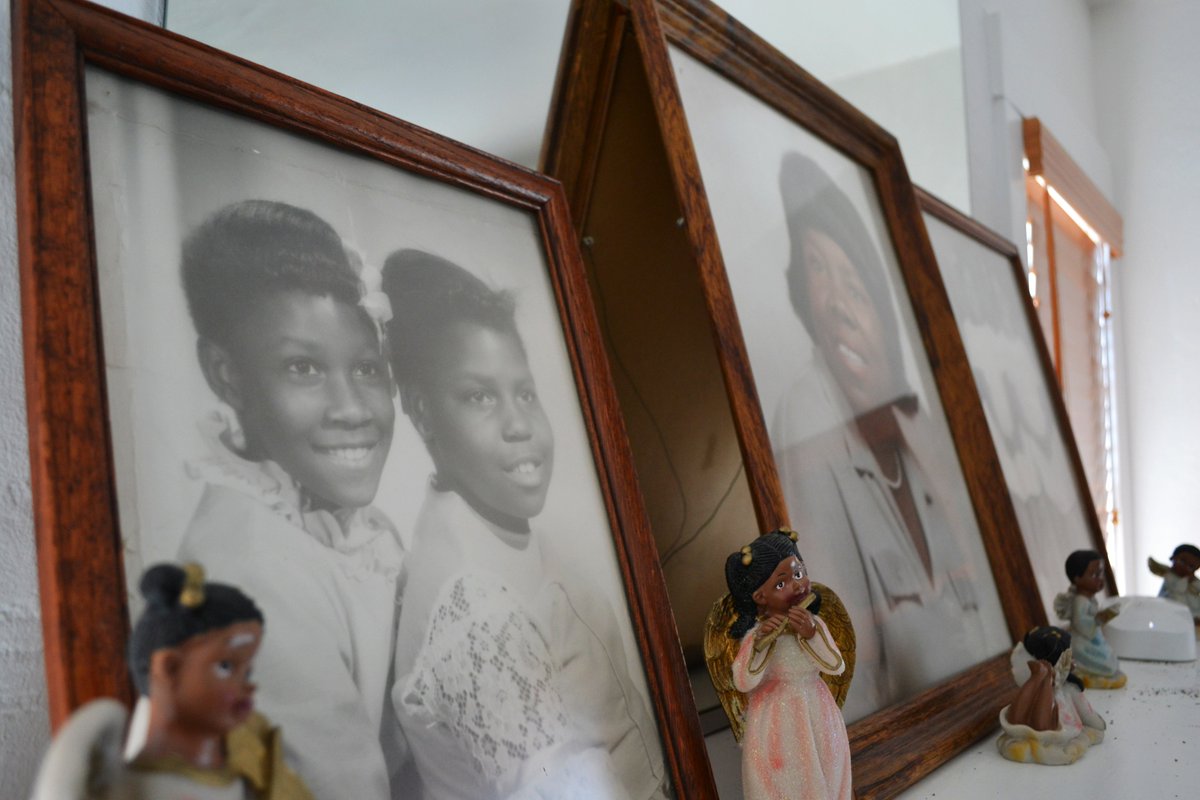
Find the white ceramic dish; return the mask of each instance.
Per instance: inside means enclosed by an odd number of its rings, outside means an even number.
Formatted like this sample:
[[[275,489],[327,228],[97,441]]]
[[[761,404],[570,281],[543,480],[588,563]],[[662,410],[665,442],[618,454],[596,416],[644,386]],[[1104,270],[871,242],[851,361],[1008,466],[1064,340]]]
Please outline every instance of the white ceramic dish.
[[[1196,659],[1196,630],[1189,609],[1182,604],[1164,598],[1134,596],[1118,598],[1105,606],[1117,605],[1121,608],[1120,614],[1104,626],[1104,636],[1119,658],[1152,661],[1191,661]]]

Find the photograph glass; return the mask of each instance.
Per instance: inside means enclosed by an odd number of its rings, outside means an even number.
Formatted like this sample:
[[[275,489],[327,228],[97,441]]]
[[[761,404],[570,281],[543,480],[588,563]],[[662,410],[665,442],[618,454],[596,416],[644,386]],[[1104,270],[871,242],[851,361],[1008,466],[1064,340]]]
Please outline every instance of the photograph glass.
[[[108,412],[130,613],[142,610],[136,576],[157,561],[198,560],[211,580],[237,585],[262,607],[266,634],[256,664],[257,706],[284,731],[285,753],[318,799],[448,798],[583,793],[648,799],[670,792],[659,734],[630,615],[607,510],[536,213],[88,67],[86,72],[87,134]]]
[[[1050,382],[1035,337],[1042,333],[1033,327],[1011,259],[925,212],[924,219],[968,357],[1037,581],[1038,591],[1049,618],[1054,620],[1053,598],[1069,586],[1063,567],[1072,551],[1097,548],[1089,522],[1092,511],[1081,504],[1081,493],[1071,466],[1069,431],[1061,429],[1052,398],[1059,388]]]
[[[848,723],[907,699],[1011,647],[1011,640],[966,484],[870,172],[793,121],[676,47],[670,54],[784,494],[791,525],[799,534],[799,548],[814,580],[828,585],[842,598],[854,622],[858,644],[857,665],[844,710]],[[695,545],[729,553],[741,542],[699,542]]]

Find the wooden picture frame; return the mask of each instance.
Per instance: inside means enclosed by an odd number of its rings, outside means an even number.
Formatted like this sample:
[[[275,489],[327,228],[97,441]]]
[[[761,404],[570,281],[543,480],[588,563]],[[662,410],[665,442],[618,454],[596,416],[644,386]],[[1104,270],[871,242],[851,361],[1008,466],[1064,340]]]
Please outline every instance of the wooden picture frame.
[[[151,424],[156,413],[176,414],[171,404],[139,401],[140,384],[122,384],[123,372],[138,373],[182,405],[207,391],[198,379],[196,332],[139,333],[144,322],[189,328],[177,273],[181,236],[236,200],[261,196],[311,207],[343,224],[355,219],[357,252],[365,265],[381,262],[387,250],[416,246],[462,261],[471,248],[488,250],[494,270],[469,263],[487,283],[524,283],[515,297],[517,330],[558,438],[556,464],[566,483],[570,516],[554,528],[587,562],[565,566],[608,575],[591,585],[613,618],[610,655],[623,643],[630,686],[641,685],[662,755],[662,778],[679,797],[710,798],[715,794],[656,553],[648,528],[564,195],[555,181],[346,100],[111,11],[74,0],[18,0],[13,15],[18,222],[31,466],[49,701],[55,727],[80,705],[101,695],[132,701],[125,651],[135,599],[128,583],[161,530],[129,489],[156,494],[138,481],[169,472],[146,460],[175,429]],[[260,698],[272,679],[262,670],[265,650],[284,625],[264,589],[242,585],[267,611],[266,642],[259,660]],[[140,292],[144,282],[175,285],[149,301]],[[143,353],[191,340],[162,362]],[[308,652],[285,654],[302,663],[317,657]],[[544,566],[543,582],[566,580]],[[175,506],[185,521],[196,506]],[[168,364],[156,378],[147,364]],[[339,740],[321,736],[321,745],[335,748]],[[155,260],[165,241],[168,263]],[[235,566],[209,571],[215,580]],[[381,614],[394,614],[394,594]],[[350,305],[351,319],[366,320]]]
[[[745,332],[747,318],[734,299],[727,246],[731,229],[713,215],[714,198],[749,202],[745,193],[713,189],[696,141],[696,123],[742,124],[744,106],[704,114],[689,106],[680,85],[679,64],[687,58],[762,107],[867,175],[865,192],[873,191],[896,256],[901,293],[910,303],[920,356],[928,361],[998,598],[1002,598],[1006,642],[970,669],[850,724],[855,789],[860,797],[887,797],[905,788],[997,726],[997,713],[1014,691],[1007,649],[1030,628],[1046,621],[1009,497],[969,366],[897,144],[887,133],[710,2],[694,0],[581,1],[573,9],[543,156],[543,168],[564,182],[601,306],[602,325],[618,375],[618,388],[658,545],[675,540],[668,508],[680,497],[692,500],[714,494],[712,481],[684,473],[688,458],[664,458],[660,451],[684,452],[692,440],[710,441],[704,464],[734,441],[745,469],[743,485],[731,484],[727,502],[688,535],[715,531],[707,571],[692,580],[707,587],[710,604],[721,592],[717,553],[735,550],[739,539],[792,522],[785,496]],[[686,652],[702,600],[676,589],[669,568],[666,576]],[[677,326],[695,346],[689,358],[635,351],[630,342],[662,341]],[[694,411],[697,405],[712,407],[711,396],[721,394],[725,405],[705,418]],[[742,165],[737,142],[721,152],[736,172]],[[649,319],[645,307],[668,309],[666,326]],[[758,148],[758,129],[749,129],[741,145]],[[641,299],[628,300],[629,285],[643,287]],[[641,417],[652,417],[648,434],[639,431]],[[814,567],[814,578],[840,587]],[[667,461],[672,481],[658,479]]]
[[[1069,586],[1062,571],[1067,557],[1075,550],[1094,549],[1104,557],[1107,592],[1116,597],[1117,589],[1100,524],[1093,510],[1091,493],[1047,344],[1028,290],[1027,275],[1016,246],[995,232],[917,186],[917,195],[930,239],[964,343],[1014,505],[1046,613],[1053,620],[1053,598]]]

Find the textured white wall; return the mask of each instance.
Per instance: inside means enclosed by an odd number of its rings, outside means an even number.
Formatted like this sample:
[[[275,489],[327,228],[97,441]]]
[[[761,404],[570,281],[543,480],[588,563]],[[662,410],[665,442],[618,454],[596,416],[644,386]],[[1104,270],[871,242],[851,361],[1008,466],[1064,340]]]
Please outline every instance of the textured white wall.
[[[1124,216],[1127,256],[1117,263],[1118,293],[1116,312],[1124,328],[1124,392],[1126,419],[1126,481],[1134,503],[1125,517],[1138,533],[1129,553],[1137,593],[1156,593],[1159,583],[1144,566],[1148,555],[1164,561],[1178,543],[1200,543],[1196,521],[1200,516],[1200,419],[1195,410],[1200,392],[1200,268],[1194,227],[1200,216],[1200,97],[1195,84],[1200,75],[1200,52],[1195,43],[1200,28],[1200,4],[1194,0],[1119,0],[1097,6],[1093,19],[1096,86],[1104,123],[1097,130],[1112,159],[1116,201]]]
[[[4,29],[0,30],[0,798],[19,798],[27,795],[37,761],[49,735],[31,511],[23,371],[20,303],[15,230],[12,127],[12,96],[9,6],[4,2],[0,15]]]

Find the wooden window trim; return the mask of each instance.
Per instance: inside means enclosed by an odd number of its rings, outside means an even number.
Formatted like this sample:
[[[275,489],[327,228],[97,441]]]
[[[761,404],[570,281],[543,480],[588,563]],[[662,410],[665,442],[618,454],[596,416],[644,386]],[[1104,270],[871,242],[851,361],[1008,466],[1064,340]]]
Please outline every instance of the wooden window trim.
[[[1027,171],[1030,176],[1041,176],[1063,196],[1110,246],[1113,259],[1123,254],[1123,221],[1119,213],[1085,172],[1070,156],[1061,144],[1037,117],[1023,119],[1024,152],[1029,163]]]

